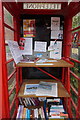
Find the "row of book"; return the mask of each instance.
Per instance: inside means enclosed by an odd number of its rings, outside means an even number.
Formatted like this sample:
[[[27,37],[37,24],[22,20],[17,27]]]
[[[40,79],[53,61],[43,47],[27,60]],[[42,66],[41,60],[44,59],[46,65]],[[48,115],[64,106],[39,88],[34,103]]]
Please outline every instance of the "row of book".
[[[49,99],[48,97],[47,101],[46,105],[47,103],[46,111],[47,117],[50,119],[63,119],[68,118],[68,114],[65,112],[64,107],[62,103],[62,100],[59,98]]]
[[[16,119],[22,118],[25,119],[25,118],[28,119],[33,119],[34,117],[34,120],[38,119],[45,120],[45,117],[44,110],[42,106],[40,108],[32,109],[25,108],[24,105],[19,105],[19,106]]]
[[[31,106],[37,106],[41,103],[40,102],[38,98],[30,97],[32,98],[28,97],[30,98],[19,98],[20,104],[26,106],[24,107]]]

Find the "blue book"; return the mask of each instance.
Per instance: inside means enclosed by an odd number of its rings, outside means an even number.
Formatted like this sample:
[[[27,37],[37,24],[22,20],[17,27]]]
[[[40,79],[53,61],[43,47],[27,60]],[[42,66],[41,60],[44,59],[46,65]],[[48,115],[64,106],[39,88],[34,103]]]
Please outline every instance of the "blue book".
[[[27,116],[28,120],[30,119],[30,111],[31,110],[27,109]]]

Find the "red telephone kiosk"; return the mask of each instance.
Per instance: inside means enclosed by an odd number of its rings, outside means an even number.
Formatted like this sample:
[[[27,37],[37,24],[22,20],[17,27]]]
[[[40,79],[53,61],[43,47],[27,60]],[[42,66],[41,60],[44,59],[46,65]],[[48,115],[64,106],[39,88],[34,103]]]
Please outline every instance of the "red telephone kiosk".
[[[0,3],[0,86],[1,93],[0,112],[0,119],[5,119],[6,120],[10,118],[10,119],[23,118],[30,118],[51,119],[51,116],[54,120],[56,119],[58,120],[65,119],[65,117],[70,119],[70,120],[74,119],[79,120],[80,118],[80,62],[80,2],[78,1],[75,2],[74,0],[72,2],[66,1],[64,2],[60,0],[61,1],[47,0],[27,0],[22,2],[19,0],[12,2],[13,1],[8,2],[8,1],[4,2],[3,0]],[[24,47],[25,39],[23,31],[23,20],[27,20],[28,24],[27,23],[27,28],[25,28],[27,38],[32,38],[32,46],[30,46],[31,42],[28,46],[30,49],[30,47],[34,50],[35,46],[34,45],[35,42],[47,42],[47,50],[50,43],[50,41],[55,41],[53,40],[57,39],[57,41],[62,41],[62,54],[61,59],[51,62],[51,61],[40,64],[41,63],[23,63],[19,62],[18,64],[15,64],[14,58],[13,58],[8,45],[8,40],[15,41],[19,42],[20,48],[20,49],[24,51]],[[45,91],[48,86],[49,91],[50,86],[54,84],[48,84],[48,82],[54,83],[56,87],[55,83],[57,83],[57,96],[49,96],[49,94],[42,96],[38,94],[37,96],[35,95],[24,95],[24,92],[26,84],[32,86],[28,90],[37,88],[32,84],[37,84],[45,86],[46,84]],[[51,28],[51,17],[55,17],[61,20],[57,22],[58,27],[54,26],[55,27]],[[47,60],[49,51],[45,52],[47,53],[42,53],[44,59],[46,55],[47,56]],[[30,20],[34,21],[34,25],[30,27]],[[51,110],[55,109],[56,106],[56,110],[55,114],[50,112],[52,111]],[[35,35],[34,36],[32,32],[35,25]],[[23,111],[26,111],[24,116]],[[59,37],[60,38],[55,38],[55,36]],[[57,29],[59,34],[57,35]],[[36,55],[36,52],[34,52],[34,55]],[[17,54],[18,57],[21,54]],[[40,81],[44,81],[41,84]],[[60,106],[60,111],[58,111]],[[49,60],[53,60],[55,59],[51,59]],[[35,113],[34,115],[32,114]]]

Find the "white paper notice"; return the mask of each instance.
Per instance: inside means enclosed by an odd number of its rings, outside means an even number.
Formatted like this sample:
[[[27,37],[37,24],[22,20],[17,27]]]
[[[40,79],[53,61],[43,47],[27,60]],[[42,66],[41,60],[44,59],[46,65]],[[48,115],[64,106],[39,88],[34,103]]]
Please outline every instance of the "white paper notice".
[[[63,30],[57,30],[55,31],[51,31],[51,39],[63,39]]]
[[[61,59],[62,49],[62,41],[57,41],[55,44],[55,41],[51,41],[50,44],[51,45],[55,46],[52,48],[54,48],[53,51],[50,51],[50,58],[57,59]]]
[[[46,52],[47,42],[45,42],[35,41],[34,51],[39,52]]]
[[[32,55],[33,51],[32,52],[32,47],[33,43],[32,38],[25,38],[25,44],[23,52],[23,55]]]
[[[16,63],[16,64],[20,62],[21,59],[23,59],[22,54],[22,53],[19,48],[18,43],[15,41],[8,40],[8,45],[9,47],[14,60]]]
[[[57,30],[60,30],[60,17],[51,17],[51,30],[55,30],[53,31]]]

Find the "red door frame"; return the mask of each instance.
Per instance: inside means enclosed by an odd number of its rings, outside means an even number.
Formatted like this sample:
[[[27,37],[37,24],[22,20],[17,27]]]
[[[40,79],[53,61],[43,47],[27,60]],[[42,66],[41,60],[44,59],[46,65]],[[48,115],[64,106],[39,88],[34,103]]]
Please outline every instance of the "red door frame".
[[[5,58],[6,60],[4,52],[5,50],[4,36],[4,29],[3,25],[4,27],[3,22],[4,21],[3,18],[4,20],[3,15],[3,5],[1,1],[0,3],[0,9],[1,7],[0,12],[0,36],[1,34],[0,40],[1,38],[0,43],[1,47],[0,48],[1,53],[1,57],[0,61],[1,59],[0,64],[2,62],[0,69],[1,69],[2,73],[2,77],[0,79],[2,78],[2,84],[0,83],[2,86],[2,107],[0,107],[0,110],[2,110],[2,118],[9,118],[9,103],[7,89],[8,91],[7,80],[7,72],[5,62]],[[1,71],[0,74],[1,76]],[[1,87],[0,89],[1,91]]]

